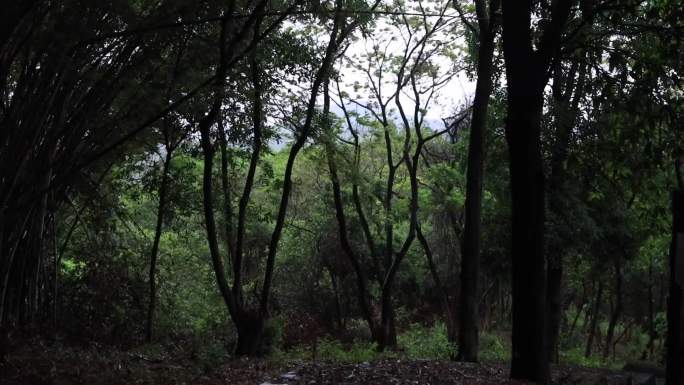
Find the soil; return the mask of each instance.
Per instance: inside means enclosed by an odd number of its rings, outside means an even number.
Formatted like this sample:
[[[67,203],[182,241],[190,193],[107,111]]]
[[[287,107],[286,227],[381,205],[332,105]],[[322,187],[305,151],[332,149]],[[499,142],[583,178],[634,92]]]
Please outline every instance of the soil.
[[[220,361],[215,367],[209,368],[190,352],[184,351],[181,347],[154,354],[143,354],[140,350],[120,351],[95,345],[87,347],[69,348],[44,345],[39,343],[16,350],[0,364],[0,385],[92,385],[141,384],[149,385],[188,384],[217,385],[222,384],[251,385],[298,384],[331,384],[342,385],[371,384],[422,384],[429,385],[452,384],[466,385],[509,384],[513,385],[525,383],[508,379],[508,365],[504,363],[491,363],[475,364],[446,361],[390,359],[360,363],[340,363],[316,361],[275,362],[262,359],[241,359]],[[574,367],[554,367],[552,373],[553,383],[560,385],[618,385],[630,383],[629,374],[615,371]]]

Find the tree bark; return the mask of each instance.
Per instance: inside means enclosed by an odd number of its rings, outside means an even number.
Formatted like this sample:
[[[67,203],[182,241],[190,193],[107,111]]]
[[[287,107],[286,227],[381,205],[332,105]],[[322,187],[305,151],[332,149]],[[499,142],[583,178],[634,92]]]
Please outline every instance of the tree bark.
[[[545,296],[546,287],[544,245],[544,185],[541,155],[538,130],[529,129],[539,125],[539,116],[528,111],[535,111],[541,108],[541,99],[528,104],[521,101],[516,93],[509,93],[509,98],[513,99],[508,114],[508,131],[517,130],[509,135],[512,205],[513,244],[512,248],[513,276],[512,284],[513,298],[513,332],[512,339],[513,351],[511,377],[516,378],[525,378],[546,383],[548,376],[548,358],[544,342],[546,309]]]
[[[427,240],[422,232],[421,227],[417,225],[416,232],[417,238],[422,246],[426,256],[430,272],[436,287],[440,293],[440,298],[445,316],[445,321],[447,332],[448,341],[454,343],[458,342],[457,321],[452,309],[452,303],[449,293],[448,288],[443,284],[436,267],[431,249]]]
[[[565,165],[568,159],[572,131],[575,124],[580,99],[584,96],[583,92],[586,72],[586,64],[574,62],[565,75],[558,64],[554,71],[553,89],[554,111],[554,120],[557,132],[551,158],[551,172],[549,184],[549,210],[555,214],[556,218],[563,217],[568,209],[562,198],[566,188],[567,173]],[[547,255],[547,323],[548,353],[551,361],[558,364],[558,352],[559,338],[563,309],[562,299],[563,295],[563,250],[555,247],[547,247],[551,254]]]
[[[512,217],[512,273],[513,315],[511,378],[547,383],[550,377],[547,349],[546,306],[546,281],[544,241],[545,201],[543,164],[540,138],[544,88],[548,80],[549,65],[560,49],[560,36],[570,12],[571,0],[560,0],[553,2],[551,18],[537,44],[537,50],[533,47],[532,16],[533,0],[520,2],[503,1],[503,43],[507,85],[507,116],[505,129],[509,152]]]
[[[232,259],[234,280],[233,285],[233,294],[236,298],[238,302],[242,303],[243,299],[242,278],[242,260],[244,256],[244,252],[243,247],[246,227],[247,211],[254,182],[257,167],[260,157],[262,145],[262,119],[261,80],[256,53],[251,56],[251,64],[253,95],[252,118],[253,129],[252,152],[244,185],[242,194],[238,204],[238,216],[236,241]],[[231,199],[226,195],[224,198],[228,203]],[[230,215],[231,209],[226,209],[226,215]],[[224,194],[228,194],[227,190]]]
[[[583,299],[581,299],[580,305],[576,307],[576,313],[574,318],[568,330],[568,336],[572,336],[575,330],[578,321],[581,316],[582,312],[584,309],[585,304]]]
[[[679,385],[684,383],[684,346],[684,189],[681,185],[682,181],[680,177],[680,190],[673,193],[672,202],[673,223],[672,228],[672,238],[669,261],[670,267],[670,282],[669,295],[667,303],[667,319],[668,325],[666,371],[666,385]]]
[[[218,126],[218,136],[221,155],[221,185],[223,197],[223,223],[226,248],[228,252],[228,259],[229,265],[233,265],[233,258],[236,252],[235,247],[235,243],[233,231],[233,219],[232,198],[229,174],[229,164],[228,143],[223,122],[219,117]],[[260,132],[255,131],[254,136],[254,142],[258,142],[259,147],[261,145],[260,141],[256,139]]]
[[[358,23],[354,22],[345,25],[344,17],[338,8],[335,13],[333,26],[323,59],[315,75],[308,102],[306,115],[297,137],[289,153],[284,173],[282,193],[274,227],[269,244],[266,266],[260,301],[260,310],[262,314],[266,314],[278,246],[285,222],[292,186],[292,174],[296,158],[309,136],[315,113],[316,102],[321,85],[328,81],[330,69],[337,53],[340,44],[352,31]],[[341,6],[338,1],[337,7]],[[377,6],[377,2],[373,7]]]
[[[333,194],[333,198],[340,242],[342,249],[350,262],[355,272],[357,280],[357,291],[358,301],[363,317],[367,323],[371,333],[372,337],[379,346],[383,346],[385,337],[376,321],[368,296],[367,279],[360,260],[358,256],[354,251],[349,240],[348,235],[347,223],[335,158],[335,153],[332,141],[332,138],[326,138],[324,145]],[[330,99],[328,89],[328,82],[323,84],[324,90],[324,111],[326,122],[326,135],[332,136],[329,125],[328,118]]]
[[[469,141],[465,209],[465,222],[461,245],[462,251],[460,283],[461,287],[459,306],[459,331],[457,360],[461,361],[474,362],[478,361],[479,333],[478,285],[479,277],[481,227],[481,214],[483,186],[484,150],[484,135],[486,128],[488,106],[492,88],[494,39],[496,26],[491,17],[498,9],[498,1],[492,1],[488,10],[484,0],[475,0],[479,26],[479,38],[476,91],[474,99]]]
[[[602,299],[603,289],[603,283],[599,280],[598,287],[594,303],[588,334],[587,342],[585,350],[585,357],[588,358],[591,356],[592,347],[596,332],[599,316],[600,308],[600,304]]]
[[[615,278],[615,305],[611,314],[611,317],[609,321],[606,337],[606,341],[603,352],[603,358],[606,359],[610,356],[610,349],[613,345],[613,341],[615,329],[618,320],[623,310],[622,290],[623,282],[623,273],[620,265],[621,261],[617,257],[614,262]]]
[[[201,136],[201,143],[204,157],[203,178],[203,205],[206,229],[211,259],[219,290],[233,320],[237,327],[240,322],[237,316],[237,305],[227,281],[218,243],[214,213],[213,175],[212,175],[214,155],[215,150],[211,140],[210,128],[214,121],[219,105],[218,100],[207,116],[199,123],[199,129]]]
[[[648,331],[649,339],[646,350],[643,354],[643,356],[647,356],[649,358],[653,357],[654,353],[656,335],[655,326],[655,318],[654,299],[653,288],[654,284],[653,269],[653,256],[649,260],[649,267],[648,272],[649,276],[648,295]]]
[[[146,329],[146,342],[151,342],[153,335],[153,322],[156,303],[156,266],[158,257],[158,253],[163,224],[163,218],[165,213],[167,202],[167,189],[168,189],[170,165],[172,157],[172,151],[167,146],[167,150],[162,168],[162,178],[159,190],[159,196],[155,234],[150,256],[149,283],[149,302]]]
[[[234,352],[236,356],[250,356],[252,357],[262,355],[262,338],[263,334],[265,317],[257,310],[241,308],[238,313],[238,321],[236,324],[238,339]]]
[[[241,31],[226,46],[228,24],[233,21],[230,11],[227,17],[222,19],[219,43],[220,59],[216,70],[215,83],[216,89],[211,106],[199,123],[200,141],[204,160],[202,185],[203,197],[203,208],[205,220],[207,237],[212,265],[216,278],[217,285],[238,333],[238,343],[235,351],[236,355],[256,354],[256,348],[259,343],[263,322],[259,319],[253,319],[249,316],[249,312],[243,307],[243,303],[236,298],[228,282],[218,242],[216,221],[214,215],[213,166],[215,151],[215,146],[212,141],[211,128],[218,120],[223,96],[223,89],[229,61],[233,59],[232,44],[243,39],[248,29],[253,27],[257,37],[261,18],[261,13],[266,5],[266,1],[259,1],[253,15],[242,27]],[[231,11],[235,3],[231,2],[229,6]]]

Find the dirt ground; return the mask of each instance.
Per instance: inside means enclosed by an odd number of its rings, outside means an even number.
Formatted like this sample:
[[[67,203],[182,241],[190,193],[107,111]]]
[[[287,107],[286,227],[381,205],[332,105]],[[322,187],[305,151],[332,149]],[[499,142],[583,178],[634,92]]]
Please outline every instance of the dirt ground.
[[[508,379],[508,365],[504,363],[469,364],[445,361],[388,359],[379,361],[356,363],[338,363],[314,361],[275,362],[261,359],[229,360],[210,369],[203,367],[190,354],[173,354],[163,353],[148,355],[134,351],[115,351],[94,346],[86,348],[59,348],[38,344],[14,352],[0,364],[0,385],[90,385],[143,384],[147,385],[186,384],[216,385],[223,384],[249,384],[262,385],[285,384],[337,384],[341,385],[372,384],[423,384],[428,385],[451,384],[473,385],[478,384],[524,384]],[[553,367],[553,384],[564,385],[620,385],[629,383],[638,384],[640,379],[631,379],[629,374],[614,371],[573,367]]]

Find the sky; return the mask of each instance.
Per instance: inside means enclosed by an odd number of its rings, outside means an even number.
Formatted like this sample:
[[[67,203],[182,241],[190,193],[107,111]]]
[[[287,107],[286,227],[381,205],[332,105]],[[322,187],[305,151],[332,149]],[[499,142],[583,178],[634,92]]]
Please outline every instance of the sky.
[[[363,69],[369,70],[376,85],[378,80],[376,71],[380,62],[376,53],[384,52],[385,56],[397,59],[403,57],[407,46],[411,48],[418,46],[427,29],[439,19],[439,7],[446,7],[445,15],[442,26],[432,34],[424,52],[434,49],[438,53],[431,56],[431,61],[436,69],[437,77],[450,73],[449,80],[440,86],[424,109],[424,125],[434,130],[444,129],[443,119],[453,116],[471,102],[475,88],[474,80],[469,79],[465,71],[455,67],[464,63],[466,42],[463,37],[461,19],[455,16],[455,11],[450,5],[440,0],[434,1],[422,0],[423,6],[433,8],[427,11],[433,16],[427,17],[428,26],[423,23],[422,17],[411,20],[411,16],[407,16],[408,23],[401,23],[402,19],[394,18],[400,23],[393,23],[391,16],[379,16],[371,29],[362,33],[358,29],[345,47],[344,56],[335,63],[335,72],[337,72],[346,110],[361,113],[367,112],[361,105],[367,105],[373,100],[371,91],[362,89],[369,84],[369,75]],[[383,70],[382,95],[389,95],[396,89],[396,67]],[[409,120],[413,121],[414,103],[412,97],[412,89],[409,83],[401,94],[400,99]],[[343,118],[343,112],[338,105],[340,101],[335,80],[331,82],[331,112]],[[289,88],[299,88],[304,98],[309,85],[298,84],[297,79],[286,80]],[[390,117],[399,127],[401,120],[393,101],[388,104],[388,109],[396,112]],[[318,44],[324,48],[328,41],[327,33],[322,30],[317,38]],[[270,144],[275,148],[280,148],[289,142],[287,133],[281,141]],[[415,1],[404,7],[405,12],[419,12]],[[286,22],[286,28],[304,29],[305,25],[297,25]],[[410,56],[409,64],[418,56],[418,48]],[[320,107],[323,103],[322,92],[319,92],[318,103]]]
[[[368,85],[368,75],[357,67],[369,68],[371,71],[379,69],[378,61],[374,61],[373,65],[367,67],[369,53],[384,52],[389,56],[402,57],[406,46],[415,47],[426,32],[423,25],[413,25],[409,30],[415,35],[408,37],[409,28],[405,25],[393,25],[387,16],[379,20],[368,38],[360,37],[349,45],[345,52],[345,57],[337,63],[336,67],[339,72],[343,91],[361,104],[368,104],[370,96],[368,92],[355,92],[354,84],[362,86]],[[446,54],[433,55],[431,60],[439,70],[439,75],[446,75],[446,72],[452,72],[453,76],[435,94],[425,110],[425,122],[434,129],[443,129],[442,119],[454,115],[456,111],[469,103],[474,93],[476,83],[468,78],[465,71],[455,68],[454,64],[464,55],[465,39],[459,36],[460,19],[452,17],[446,17],[444,26],[432,35],[428,48],[442,47],[451,51],[451,55],[456,55],[456,60]],[[413,113],[414,103],[411,97],[411,89],[410,84],[401,95],[400,100],[411,120]],[[383,94],[390,94],[396,86],[396,76],[391,69],[383,75]],[[346,107],[360,112],[364,109],[347,100]],[[428,17],[428,23],[435,23],[439,17]],[[341,109],[334,107],[331,111],[342,116]],[[418,55],[419,49],[410,56],[413,61]],[[453,9],[448,7],[446,14],[453,13]],[[377,85],[377,76],[373,77]],[[394,107],[394,103],[390,103],[390,107]]]

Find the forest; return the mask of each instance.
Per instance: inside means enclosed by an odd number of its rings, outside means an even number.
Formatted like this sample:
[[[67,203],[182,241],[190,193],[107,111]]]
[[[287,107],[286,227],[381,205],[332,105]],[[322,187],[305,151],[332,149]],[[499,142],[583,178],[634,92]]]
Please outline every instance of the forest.
[[[7,0],[0,10],[0,384],[565,384],[684,385],[684,79],[684,2],[675,0]]]

